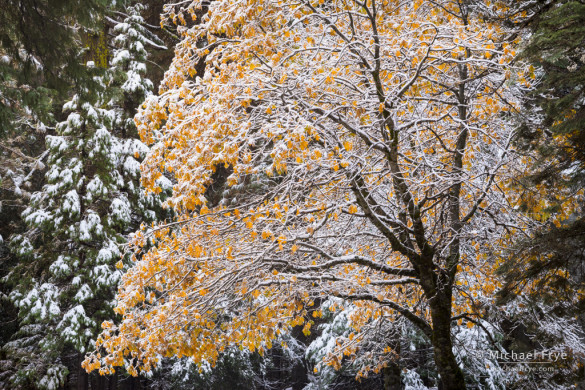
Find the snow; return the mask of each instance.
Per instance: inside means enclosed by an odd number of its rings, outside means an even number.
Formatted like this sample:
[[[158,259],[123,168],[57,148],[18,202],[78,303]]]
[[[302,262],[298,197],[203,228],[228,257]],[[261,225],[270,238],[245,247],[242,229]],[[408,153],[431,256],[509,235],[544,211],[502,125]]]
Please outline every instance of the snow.
[[[85,350],[85,339],[89,338],[87,332],[88,329],[82,332],[82,326],[86,327],[94,326],[95,322],[87,316],[83,305],[78,304],[66,312],[57,327],[60,331],[62,337],[73,344],[82,352]]]
[[[141,155],[145,154],[149,152],[149,147],[139,140],[133,139],[126,141],[126,152],[133,155],[135,153],[137,153]]]
[[[117,33],[124,32],[125,32],[130,28],[130,24],[125,22],[120,22],[114,27],[114,31],[119,32]],[[122,36],[120,35],[115,39],[118,39]]]
[[[115,275],[118,271],[112,271],[111,266],[105,264],[101,264],[94,267],[90,273],[90,276],[97,286],[115,286],[119,279],[119,275]],[[114,259],[114,257],[111,257],[110,260]]]
[[[80,114],[75,112],[71,112],[73,113],[70,113],[67,119],[67,125],[69,129],[73,129],[78,128],[80,127],[82,123],[82,119]]]
[[[110,132],[104,127],[99,127],[101,128],[97,129],[91,140],[97,146],[108,146],[111,144],[112,136]]]
[[[56,183],[55,188],[60,188],[72,185],[73,181],[74,171],[69,168],[65,168],[60,170],[58,166],[53,166],[47,174],[47,178],[49,183]]]
[[[63,105],[63,112],[70,111],[72,111],[76,109],[79,101],[79,96],[77,95],[75,95],[72,99]]]
[[[52,274],[56,276],[68,276],[71,272],[71,268],[70,268],[66,258],[62,255],[60,255],[55,262],[54,261],[51,265],[49,269]]]
[[[143,45],[140,41],[136,41],[131,45],[131,49],[132,49],[137,52],[142,53],[140,52],[144,53],[146,52]]]
[[[423,383],[418,373],[414,370],[406,369],[402,374],[403,382],[404,380],[405,390],[426,390],[430,389],[423,385]]]
[[[167,177],[164,176],[160,176],[156,181],[157,185],[159,186],[164,190],[169,190],[173,188],[173,184],[172,183]]]
[[[103,245],[98,254],[96,258],[96,264],[111,264],[112,260],[116,258],[120,257],[120,252],[116,244],[111,240],[107,240]]]
[[[103,109],[101,110],[100,111],[101,115],[105,122],[109,123],[110,125],[114,123],[117,117],[117,115],[116,110],[112,109]]]
[[[127,92],[132,93],[143,90],[145,89],[143,85],[141,83],[142,78],[141,77],[136,71],[132,70],[131,70],[127,72],[127,78],[126,82],[122,85],[122,89]]]
[[[31,243],[28,238],[19,235],[14,238],[15,241],[19,241],[20,245],[18,247],[17,253],[22,256],[32,253],[33,249],[34,249]]]
[[[458,362],[462,367],[463,371],[475,376],[480,376],[490,390],[505,388],[505,383],[510,374],[503,370],[498,363],[497,359],[490,357],[488,352],[495,349],[482,327],[478,326],[468,328],[465,326],[460,326],[455,329],[454,342],[454,351]],[[483,327],[488,330],[493,335],[497,334],[497,330],[486,321],[482,321]]]
[[[48,368],[45,375],[40,379],[39,384],[39,388],[47,390],[55,390],[61,388],[65,381],[68,371],[66,367],[62,365],[58,365],[56,366],[52,366]]]
[[[75,296],[74,295],[74,300],[80,303],[82,303],[91,298],[94,296],[91,289],[87,284],[83,284],[79,289]]]
[[[57,316],[60,315],[60,310],[59,306],[55,301],[51,301],[49,304],[49,312],[53,318]]]
[[[63,137],[59,136],[47,136],[46,139],[47,147],[54,150],[58,152],[62,152],[67,150],[69,148],[69,144],[67,140]]]
[[[88,119],[95,123],[97,123],[99,119],[99,117],[97,112],[92,105],[86,102],[82,104],[82,110],[84,110],[86,119]]]
[[[110,209],[111,209],[111,215],[114,221],[123,222],[121,223],[127,224],[131,222],[131,208],[127,198],[123,197],[121,198],[117,198],[112,201]]]
[[[79,195],[77,194],[76,190],[71,190],[65,194],[62,205],[61,209],[62,211],[71,215],[75,215],[80,213],[81,207]]]
[[[28,224],[36,226],[40,226],[41,225],[46,221],[51,219],[51,214],[48,212],[44,210],[36,210],[29,215],[25,217],[25,222]]]
[[[115,65],[122,63],[127,60],[130,59],[130,52],[126,49],[124,49],[117,52],[112,60],[112,64]]]
[[[101,219],[97,213],[90,211],[84,220],[81,221],[79,225],[79,236],[80,240],[84,241],[88,241],[95,237],[91,234],[93,233],[97,236],[101,235],[103,228],[101,224]]]
[[[86,199],[91,202],[94,199],[104,196],[108,193],[107,189],[100,178],[96,174],[92,179],[86,186],[87,192]]]
[[[125,181],[124,178],[119,171],[115,170],[117,171],[112,171],[111,178],[112,182],[116,184],[119,188],[121,188],[125,185]]]
[[[42,319],[47,318],[47,316],[54,317],[60,313],[59,307],[57,302],[58,294],[58,290],[55,285],[48,283],[44,283],[41,285],[36,284],[31,290],[30,289],[24,298],[21,294],[16,291],[11,294],[11,298],[20,309],[26,313],[26,309],[29,309],[25,318],[37,316]]]
[[[147,69],[145,64],[143,63],[134,62],[131,66],[133,71],[139,74],[143,74],[145,73]],[[150,82],[150,80],[144,78],[143,83]]]
[[[574,161],[569,167],[561,171],[561,175],[566,178],[568,179],[575,175],[578,171],[581,166],[581,162],[579,161]]]
[[[140,163],[134,158],[130,156],[129,156],[125,159],[124,164],[124,169],[126,173],[136,178],[140,171]]]

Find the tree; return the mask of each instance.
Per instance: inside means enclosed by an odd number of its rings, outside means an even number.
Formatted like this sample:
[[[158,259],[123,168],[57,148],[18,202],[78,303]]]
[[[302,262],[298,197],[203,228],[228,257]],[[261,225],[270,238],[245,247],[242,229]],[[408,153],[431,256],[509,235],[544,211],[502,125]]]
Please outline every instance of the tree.
[[[331,296],[354,302],[356,309],[349,318],[353,330],[326,358],[327,363],[338,368],[343,358],[359,356],[361,344],[380,322],[391,326],[399,316],[411,322],[432,344],[436,366],[444,389],[465,389],[464,378],[453,350],[452,327],[464,319],[472,328],[482,313],[480,302],[491,298],[498,282],[491,277],[495,256],[514,230],[523,227],[524,219],[513,211],[504,191],[512,157],[509,112],[517,106],[513,84],[529,86],[528,70],[511,66],[515,42],[505,41],[510,31],[490,21],[505,9],[479,1],[356,1],[246,2],[226,0],[209,3],[196,1],[183,10],[171,4],[166,12],[181,24],[182,38],[159,97],[150,97],[136,119],[142,139],[153,146],[144,163],[142,183],[151,191],[159,191],[155,181],[167,172],[177,180],[167,204],[177,212],[177,220],[137,232],[133,243],[138,255],[122,280],[116,311],[124,317],[119,326],[107,321],[96,346],[102,349],[86,358],[85,369],[107,373],[124,364],[134,374],[152,369],[163,355],[191,356],[195,363],[213,362],[230,344],[264,352],[280,334],[301,323],[309,333],[313,319],[322,315],[315,303]],[[362,372],[379,371],[392,360],[391,345],[381,345],[366,358]],[[224,196],[220,202],[209,202],[207,195],[223,176],[227,187],[245,192],[239,197]],[[253,192],[254,183],[269,183],[268,192]],[[195,74],[203,60],[205,74]],[[187,18],[199,19],[187,27]],[[153,249],[140,249],[154,241]]]
[[[502,292],[502,296],[526,292],[555,305],[571,302],[570,308],[582,313],[585,303],[582,291],[585,281],[583,269],[583,236],[585,232],[585,222],[582,209],[585,159],[585,134],[582,129],[585,107],[583,103],[585,79],[585,52],[583,48],[583,37],[585,17],[585,5],[578,1],[557,1],[536,10],[535,15],[528,26],[533,31],[533,35],[523,54],[540,72],[540,81],[526,106],[527,111],[534,114],[531,119],[525,119],[518,144],[529,153],[535,151],[520,179],[518,191],[522,193],[523,209],[542,223],[534,236],[519,243],[513,260],[503,265],[501,271],[509,280]]]
[[[61,388],[70,374],[68,381],[87,385],[87,378],[79,368],[79,359],[97,335],[100,322],[113,317],[113,299],[125,260],[121,247],[140,223],[152,220],[160,209],[160,196],[145,195],[139,185],[140,161],[148,148],[138,140],[135,126],[131,119],[136,108],[152,89],[152,83],[145,76],[146,44],[161,46],[141,27],[140,6],[127,8],[128,17],[115,27],[115,48],[111,66],[105,73],[88,62],[88,66],[95,74],[93,83],[80,85],[76,95],[62,107],[68,117],[57,126],[57,136],[47,136],[48,162],[47,183],[40,192],[33,194],[30,206],[22,213],[29,230],[12,238],[12,246],[20,261],[10,272],[6,278],[13,288],[9,297],[18,309],[20,328],[15,338],[4,347],[12,362],[8,386],[23,388]]]
[[[534,336],[531,342],[553,350],[570,351],[570,357],[555,369],[555,374],[547,377],[547,383],[565,386],[583,380],[583,371],[577,362],[582,359],[585,324],[585,297],[583,293],[585,285],[584,253],[585,223],[583,210],[585,175],[585,134],[582,128],[585,111],[584,99],[585,73],[584,29],[585,21],[585,5],[581,1],[562,0],[530,3],[523,25],[523,33],[532,35],[520,55],[534,66],[537,79],[534,90],[524,104],[521,131],[516,142],[517,147],[526,157],[525,169],[519,172],[514,188],[518,195],[520,208],[535,221],[535,228],[517,240],[510,248],[510,257],[500,265],[498,271],[504,281],[503,287],[499,292],[500,303],[508,307],[516,306],[509,318],[519,328]]]
[[[0,1],[0,111],[0,264],[0,295],[8,294],[10,290],[1,280],[18,260],[10,254],[8,247],[10,234],[23,232],[25,225],[20,216],[29,202],[31,193],[42,187],[45,170],[45,137],[47,133],[54,134],[54,125],[59,119],[56,114],[67,99],[66,93],[73,83],[82,84],[87,77],[78,55],[85,49],[81,43],[81,34],[101,24],[99,14],[104,8],[104,1],[95,0],[85,1],[70,0],[40,1],[21,0],[15,1]],[[3,298],[0,302],[0,314],[5,320],[0,337],[0,345],[4,345],[15,331],[14,307]]]
[[[79,62],[80,42],[80,32],[100,24],[99,15],[109,2],[98,0],[83,1],[75,0],[58,0],[44,1],[30,0],[8,1],[3,0],[0,4],[3,11],[0,15],[0,103],[0,135],[5,136],[21,126],[36,126],[38,121],[47,123],[52,122],[52,111],[58,94],[61,102],[71,85],[81,83],[85,77],[83,64]]]

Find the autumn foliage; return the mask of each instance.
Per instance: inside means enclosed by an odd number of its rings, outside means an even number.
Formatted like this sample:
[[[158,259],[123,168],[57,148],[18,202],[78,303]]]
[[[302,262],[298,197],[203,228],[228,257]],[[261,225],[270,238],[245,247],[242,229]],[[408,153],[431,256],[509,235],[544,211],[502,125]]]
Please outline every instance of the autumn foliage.
[[[119,324],[104,323],[96,352],[86,358],[85,369],[109,373],[117,366],[125,366],[132,373],[151,370],[165,356],[190,356],[194,362],[214,361],[230,344],[262,352],[293,326],[302,326],[309,333],[314,319],[321,315],[318,303],[331,296],[354,302],[357,308],[350,318],[354,333],[338,341],[336,350],[326,358],[329,365],[339,367],[344,356],[355,356],[378,323],[390,325],[399,317],[406,319],[431,341],[443,383],[450,389],[464,388],[463,377],[453,354],[452,328],[463,322],[471,328],[482,316],[482,304],[490,301],[498,284],[492,272],[502,247],[528,220],[513,210],[516,195],[506,194],[513,163],[511,114],[519,107],[518,91],[531,85],[532,69],[513,62],[518,38],[496,21],[507,10],[497,1],[414,0],[312,1],[217,0],[211,3],[195,1],[185,7],[167,6],[167,16],[176,21],[182,38],[158,96],[148,98],[135,119],[142,139],[152,147],[142,167],[142,181],[148,192],[161,192],[156,181],[164,175],[173,177],[173,194],[166,204],[176,212],[176,219],[144,227],[133,236],[134,263],[122,278],[116,311],[123,318]],[[381,370],[393,357],[391,344],[382,345],[362,372]]]

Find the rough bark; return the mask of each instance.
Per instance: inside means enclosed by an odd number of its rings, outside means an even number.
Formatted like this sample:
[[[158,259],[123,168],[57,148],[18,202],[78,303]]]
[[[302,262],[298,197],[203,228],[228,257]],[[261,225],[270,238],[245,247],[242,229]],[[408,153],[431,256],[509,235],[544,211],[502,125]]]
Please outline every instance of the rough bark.
[[[466,389],[463,373],[456,360],[453,351],[453,347],[451,335],[451,292],[439,291],[431,302],[431,315],[433,324],[432,339],[434,358],[440,377],[440,384],[439,389],[452,390],[462,390]]]

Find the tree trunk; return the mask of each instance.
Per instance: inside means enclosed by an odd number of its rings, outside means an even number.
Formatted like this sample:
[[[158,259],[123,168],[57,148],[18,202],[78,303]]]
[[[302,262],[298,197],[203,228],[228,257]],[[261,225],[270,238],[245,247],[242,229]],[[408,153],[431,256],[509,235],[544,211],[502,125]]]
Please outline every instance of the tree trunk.
[[[402,382],[401,377],[401,373],[400,368],[398,364],[394,362],[390,362],[388,366],[383,369],[384,390],[403,390],[405,386]]]
[[[83,360],[83,355],[79,353],[77,355],[77,382],[76,386],[77,390],[87,390],[89,387],[89,376],[85,370],[81,367],[81,363]]]
[[[465,390],[466,388],[462,371],[457,363],[452,349],[451,328],[451,293],[438,292],[435,297],[431,301],[431,314],[433,327],[432,332],[432,342],[434,353],[434,358],[440,377],[440,384],[439,389],[446,390]]]
[[[393,350],[396,354],[396,358],[390,361],[387,367],[383,368],[383,372],[384,390],[403,390],[405,387],[402,381],[401,374],[400,357],[401,353],[400,334],[394,334],[389,341],[389,345]]]

